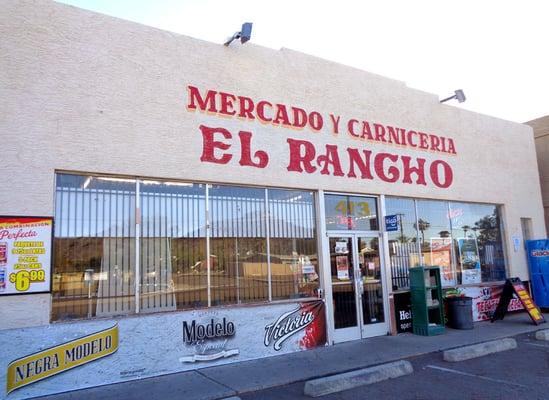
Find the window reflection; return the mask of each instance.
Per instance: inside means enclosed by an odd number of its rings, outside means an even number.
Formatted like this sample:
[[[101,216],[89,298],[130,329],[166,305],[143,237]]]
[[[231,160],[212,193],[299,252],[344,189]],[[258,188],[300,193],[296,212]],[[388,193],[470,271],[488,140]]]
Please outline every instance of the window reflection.
[[[417,200],[418,219],[416,225],[419,234],[421,253],[421,263],[425,265],[435,265],[440,267],[442,286],[455,286],[457,282],[455,271],[455,265],[452,259],[451,232],[448,203],[443,201],[425,200]]]
[[[208,305],[207,290],[205,198],[205,185],[188,183],[145,181],[140,183],[141,221],[140,255],[141,287],[140,310],[144,312],[167,311],[197,307],[204,307]]]
[[[314,296],[319,285],[314,196],[312,192],[214,185],[208,191],[205,184],[139,180],[139,209],[136,205],[137,180],[122,178],[57,174],[56,181],[53,299],[53,320],[130,314],[136,310],[135,283],[137,243],[140,269],[138,284],[140,289],[139,312],[154,312],[222,305],[308,297]],[[136,210],[140,211],[139,226],[135,220]],[[205,248],[208,236],[210,241],[209,256]],[[209,215],[205,211],[209,203]]]
[[[267,234],[265,220],[265,190],[261,189],[216,185],[209,190],[209,197],[211,217],[210,245],[211,257],[211,287],[212,305],[232,304],[268,300]]]
[[[408,267],[419,264],[441,266],[441,279],[443,286],[454,286],[460,284],[474,284],[505,280],[505,265],[498,207],[494,205],[449,202],[432,200],[421,200],[386,197],[386,215],[397,215],[398,231],[388,233],[393,290],[408,288]],[[417,206],[417,217],[415,212]]]
[[[87,318],[98,316],[107,316],[132,313],[135,309],[135,283],[134,279],[135,261],[135,180],[121,178],[93,177],[64,174],[59,174],[56,178],[55,227],[53,277],[52,319]]]
[[[315,296],[316,290],[319,286],[319,273],[314,202],[314,196],[312,192],[268,189],[269,207],[269,222],[271,261],[272,285],[272,299],[279,299]]]
[[[415,204],[413,199],[386,197],[386,211],[387,215],[397,215],[398,231],[388,232],[389,248],[393,290],[405,289],[409,287],[409,268],[419,265],[419,244],[418,231],[416,228]]]
[[[463,284],[505,280],[505,267],[499,215],[497,206],[493,205],[460,203],[450,203],[452,223],[452,234],[456,251],[457,267]]]
[[[378,237],[370,238],[358,237],[358,247],[359,265],[361,272],[363,291],[362,301],[363,323],[368,324],[382,322],[384,321],[383,304],[383,293],[381,279],[381,262],[380,258],[379,241]]]

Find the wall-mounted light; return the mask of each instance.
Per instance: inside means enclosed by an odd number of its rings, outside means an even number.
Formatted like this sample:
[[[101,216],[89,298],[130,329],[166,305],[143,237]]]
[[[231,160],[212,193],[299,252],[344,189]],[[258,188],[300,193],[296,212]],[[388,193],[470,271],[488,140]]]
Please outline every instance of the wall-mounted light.
[[[463,103],[466,99],[463,90],[459,89],[457,90],[455,90],[455,94],[454,95],[442,100],[440,100],[440,103],[444,103],[445,102],[453,99],[457,99],[459,103]]]
[[[250,40],[251,36],[252,27],[252,23],[248,22],[247,22],[242,25],[241,31],[235,33],[228,41],[224,43],[225,46],[229,46],[234,39],[240,39],[241,43],[243,44]]]

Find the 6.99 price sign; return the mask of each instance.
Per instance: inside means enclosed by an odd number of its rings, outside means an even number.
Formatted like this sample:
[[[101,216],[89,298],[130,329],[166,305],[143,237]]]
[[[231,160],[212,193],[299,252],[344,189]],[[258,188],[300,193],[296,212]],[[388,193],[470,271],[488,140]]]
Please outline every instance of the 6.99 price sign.
[[[51,273],[51,258],[53,218],[49,217],[0,217],[0,295],[33,293],[50,291]]]

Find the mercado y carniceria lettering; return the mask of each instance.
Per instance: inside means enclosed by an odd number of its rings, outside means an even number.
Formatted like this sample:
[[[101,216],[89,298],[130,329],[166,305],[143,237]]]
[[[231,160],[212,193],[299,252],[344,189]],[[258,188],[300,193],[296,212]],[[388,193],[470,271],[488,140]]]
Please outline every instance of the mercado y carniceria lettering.
[[[316,111],[307,111],[302,108],[294,106],[287,106],[283,104],[262,100],[256,102],[249,97],[208,89],[204,96],[197,87],[189,85],[187,109],[192,112],[197,110],[213,115],[219,115],[225,117],[237,117],[243,119],[253,120],[257,119],[261,122],[293,129],[301,129],[308,126],[311,130],[317,132],[321,130],[325,124],[322,115]],[[418,130],[407,129],[370,122],[365,120],[349,119],[346,125],[348,134],[354,139],[364,140],[450,154],[456,154],[455,144],[452,138],[422,132]],[[330,120],[333,134],[339,134],[341,117],[330,113]]]

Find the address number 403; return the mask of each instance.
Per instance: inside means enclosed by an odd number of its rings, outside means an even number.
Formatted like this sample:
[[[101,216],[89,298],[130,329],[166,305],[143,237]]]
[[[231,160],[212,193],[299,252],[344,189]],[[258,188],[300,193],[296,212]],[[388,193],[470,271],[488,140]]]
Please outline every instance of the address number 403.
[[[339,201],[336,206],[335,209],[345,215],[370,216],[370,211],[369,205],[367,202]],[[355,213],[356,210],[356,215]]]

